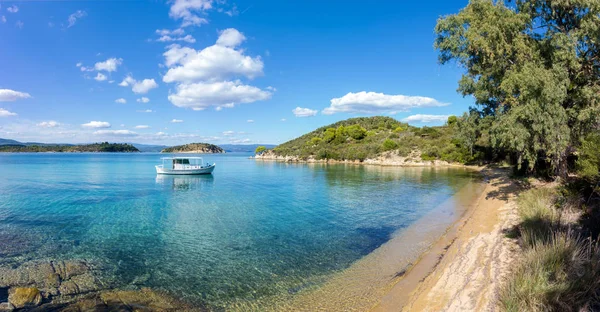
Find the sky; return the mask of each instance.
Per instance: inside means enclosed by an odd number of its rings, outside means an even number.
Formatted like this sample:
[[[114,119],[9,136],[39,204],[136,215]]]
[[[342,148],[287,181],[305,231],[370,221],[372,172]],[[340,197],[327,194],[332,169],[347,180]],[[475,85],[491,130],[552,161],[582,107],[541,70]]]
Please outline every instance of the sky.
[[[436,20],[441,16],[457,13],[468,1],[315,1],[199,0],[79,1],[0,1],[0,138],[49,143],[129,142],[171,145],[198,142],[241,144],[279,144],[322,126],[353,117],[384,115],[418,126],[443,124],[449,115],[460,115],[474,104],[471,98],[464,98],[455,91],[463,70],[455,65],[439,65],[433,45]]]

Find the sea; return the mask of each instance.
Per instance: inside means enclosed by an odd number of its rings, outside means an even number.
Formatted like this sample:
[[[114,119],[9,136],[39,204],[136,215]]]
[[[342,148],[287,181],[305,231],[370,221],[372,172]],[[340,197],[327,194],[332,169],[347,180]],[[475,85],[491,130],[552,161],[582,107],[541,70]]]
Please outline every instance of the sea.
[[[244,310],[245,306],[260,310],[264,307],[292,309],[289,303],[320,288],[425,218],[442,209],[453,217],[434,218],[443,226],[450,226],[470,203],[451,199],[465,187],[476,192],[482,180],[477,172],[461,168],[414,168],[332,164],[289,163],[253,160],[248,153],[203,155],[204,162],[217,163],[212,176],[179,176],[157,175],[154,168],[165,154],[142,153],[0,153],[0,265],[14,265],[38,259],[86,259],[103,263],[108,267],[113,287],[127,289],[146,287],[163,291],[185,302],[212,310]],[[422,249],[423,242],[414,241]]]

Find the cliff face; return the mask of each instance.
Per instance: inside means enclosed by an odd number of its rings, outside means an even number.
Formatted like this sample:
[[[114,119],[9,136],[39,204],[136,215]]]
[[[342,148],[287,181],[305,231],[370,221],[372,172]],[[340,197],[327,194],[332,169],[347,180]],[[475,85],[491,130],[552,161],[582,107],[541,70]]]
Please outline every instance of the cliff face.
[[[209,153],[225,153],[225,150],[218,146],[212,144],[204,143],[191,143],[189,144],[183,145],[166,148],[161,151],[161,153],[196,153],[200,154]]]

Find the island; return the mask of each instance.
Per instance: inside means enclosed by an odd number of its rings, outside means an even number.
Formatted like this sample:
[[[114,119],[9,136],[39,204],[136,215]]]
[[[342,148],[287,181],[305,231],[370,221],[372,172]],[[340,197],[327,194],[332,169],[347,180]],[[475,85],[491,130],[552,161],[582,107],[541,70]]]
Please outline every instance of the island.
[[[192,143],[188,144],[182,145],[177,146],[169,147],[162,150],[161,153],[192,153],[198,154],[221,153],[225,153],[225,150],[218,146],[212,144],[206,143]]]
[[[130,144],[122,143],[113,143],[104,142],[100,143],[87,144],[73,145],[61,144],[55,145],[49,144],[37,145],[33,144],[29,145],[18,144],[10,145],[0,145],[0,152],[27,152],[31,153],[48,152],[63,152],[67,153],[72,152],[116,152],[121,153],[140,152],[136,147]]]
[[[351,118],[320,128],[271,149],[265,149],[261,148],[256,150],[256,159],[270,159],[292,161],[313,161],[320,162],[334,161],[379,163],[393,165],[420,165],[434,163],[469,163],[481,159],[484,154],[479,151],[485,148],[469,144],[471,141],[462,125],[466,123],[466,117],[450,116],[444,126],[428,127],[415,127],[390,117],[380,116],[369,117]]]

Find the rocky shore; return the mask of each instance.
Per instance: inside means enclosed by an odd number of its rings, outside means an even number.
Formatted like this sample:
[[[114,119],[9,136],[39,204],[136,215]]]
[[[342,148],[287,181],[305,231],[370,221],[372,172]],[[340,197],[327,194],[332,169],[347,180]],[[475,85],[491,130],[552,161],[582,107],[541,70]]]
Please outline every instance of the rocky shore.
[[[114,289],[115,284],[110,279],[104,276],[105,268],[101,265],[85,260],[44,260],[39,260],[27,262],[15,267],[9,266],[0,267],[0,312],[21,311],[184,311],[199,311],[163,293],[148,288]]]
[[[438,166],[443,167],[451,166],[464,167],[464,165],[456,163],[451,163],[440,160],[422,160],[420,152],[415,151],[407,156],[401,156],[394,152],[385,152],[372,159],[366,159],[362,161],[356,160],[343,160],[321,159],[317,159],[311,156],[307,159],[303,159],[297,156],[287,156],[277,155],[269,150],[261,154],[253,156],[255,160],[274,161],[298,163],[334,163],[357,164],[377,165],[386,166],[422,167]]]

